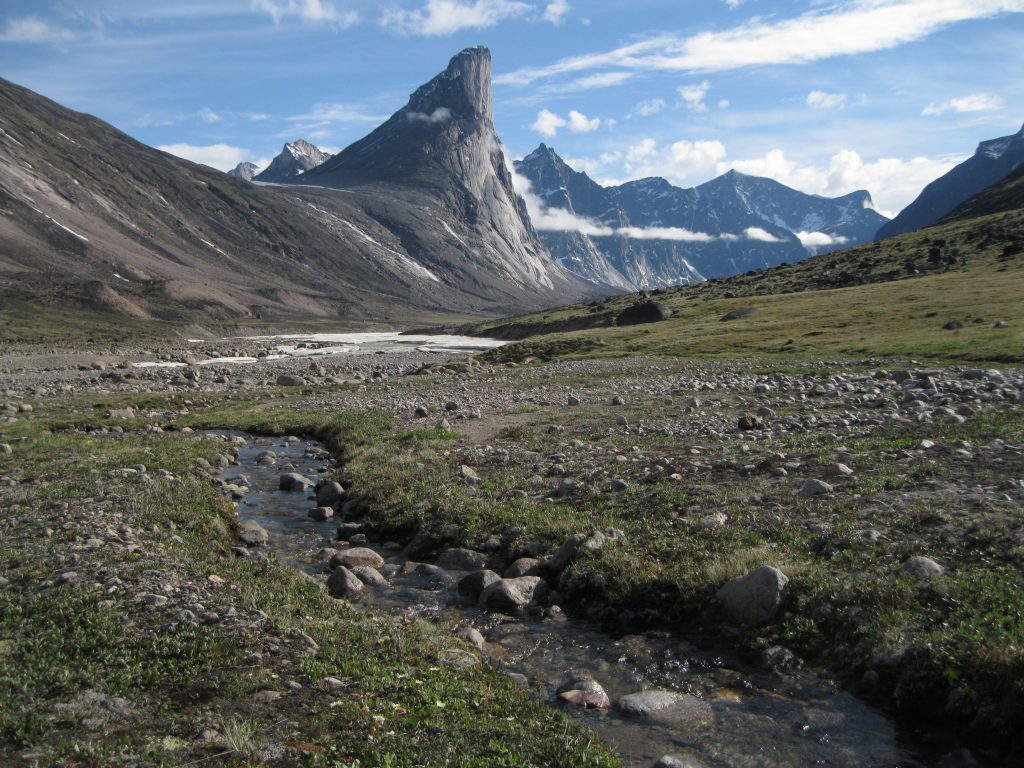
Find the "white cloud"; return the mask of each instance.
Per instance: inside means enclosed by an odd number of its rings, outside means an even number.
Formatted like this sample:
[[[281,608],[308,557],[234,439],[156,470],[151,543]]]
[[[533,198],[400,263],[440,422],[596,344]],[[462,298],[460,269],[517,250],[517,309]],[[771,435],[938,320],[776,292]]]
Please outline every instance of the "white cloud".
[[[588,119],[585,115],[575,110],[571,110],[568,114],[568,127],[571,132],[576,133],[583,133],[592,132],[601,126],[601,120],[597,118]]]
[[[966,156],[916,157],[907,160],[896,158],[880,158],[872,162],[865,162],[855,150],[845,149],[833,155],[825,167],[798,164],[787,158],[782,149],[774,149],[759,158],[718,163],[716,170],[720,174],[732,168],[743,173],[771,178],[788,186],[810,194],[837,196],[865,188],[871,192],[877,210],[884,215],[892,216],[912,201],[926,185],[964,160]]]
[[[452,117],[450,109],[443,107],[439,107],[429,114],[413,111],[406,114],[406,118],[412,122],[421,122],[429,124],[436,124],[449,121]]]
[[[726,155],[726,149],[720,141],[678,141],[663,149],[659,147],[653,138],[646,138],[627,149],[625,168],[632,179],[653,176],[660,176],[679,182],[698,172],[712,170]]]
[[[992,94],[981,92],[957,98],[954,98],[938,104],[933,102],[923,109],[922,116],[938,116],[950,111],[960,113],[991,111],[1001,109],[1003,105],[1002,99]]]
[[[688,242],[711,242],[719,238],[703,232],[696,232],[682,228],[668,227],[623,227],[614,231],[616,235],[628,238],[645,240],[649,239],[668,240]]]
[[[699,112],[703,112],[707,111],[707,107],[704,102],[705,97],[711,85],[706,80],[701,83],[678,87],[677,90],[687,107],[692,110]]]
[[[68,30],[56,27],[36,17],[25,17],[9,20],[0,33],[0,42],[25,43],[60,43],[67,42],[74,38],[74,34]]]
[[[204,107],[198,111],[197,115],[203,122],[210,123],[214,123],[222,121],[223,118],[218,114],[208,107]]]
[[[542,109],[537,115],[536,121],[531,126],[532,130],[546,137],[554,137],[557,133],[559,129],[566,126],[566,120],[558,115],[546,109]]]
[[[718,101],[717,105],[719,109],[727,109],[730,105],[730,101],[727,99],[722,99]]]
[[[380,123],[388,117],[370,113],[362,106],[357,104],[339,103],[317,103],[308,112],[286,118],[291,121],[297,121],[323,125],[329,123]]]
[[[272,18],[275,25],[287,18],[294,17],[304,21],[316,23],[327,23],[342,28],[347,28],[355,25],[361,19],[356,11],[347,11],[339,12],[332,3],[325,0],[251,0],[251,7],[256,10],[268,13]]]
[[[618,85],[633,77],[634,73],[629,72],[615,71],[586,76],[575,80],[565,86],[560,86],[556,89],[560,92],[564,92],[568,90],[575,91],[589,90],[597,88],[608,87]]]
[[[633,111],[626,118],[631,118],[635,116],[646,117],[656,114],[662,110],[666,105],[665,100],[660,98],[654,98],[639,102],[634,106]]]
[[[567,0],[554,0],[546,6],[543,17],[547,21],[556,25],[560,24],[569,11],[571,7]]]
[[[760,242],[773,243],[784,242],[765,230],[758,227],[750,227],[744,230],[744,235],[746,239]]]
[[[450,34],[466,29],[479,29],[491,27],[508,18],[519,17],[533,9],[529,4],[512,0],[477,0],[471,3],[458,0],[428,0],[422,9],[410,11],[395,9],[387,11],[380,18],[381,26],[403,35],[441,36]]]
[[[224,171],[230,170],[250,156],[249,150],[224,144],[218,144],[203,146],[199,146],[182,143],[158,146],[157,149],[179,157]]]
[[[809,93],[806,98],[807,105],[817,109],[831,110],[832,109],[844,109],[847,101],[847,94],[843,93],[831,93],[815,90]]]
[[[814,232],[801,231],[795,233],[802,245],[810,250],[837,245],[841,245],[848,242],[848,238],[841,236],[834,236],[820,231]]]
[[[256,122],[261,122],[266,121],[271,119],[271,115],[266,113],[246,113],[246,117],[250,120]]]
[[[793,18],[781,19],[770,17],[755,19],[726,30],[688,35],[664,34],[604,52],[565,58],[549,66],[526,68],[502,75],[496,82],[519,85],[568,73],[611,67],[628,69],[697,72],[727,71],[755,65],[808,63],[825,59],[889,49],[919,40],[953,24],[1008,13],[1024,12],[1024,0],[847,0],[839,3],[820,6]]]

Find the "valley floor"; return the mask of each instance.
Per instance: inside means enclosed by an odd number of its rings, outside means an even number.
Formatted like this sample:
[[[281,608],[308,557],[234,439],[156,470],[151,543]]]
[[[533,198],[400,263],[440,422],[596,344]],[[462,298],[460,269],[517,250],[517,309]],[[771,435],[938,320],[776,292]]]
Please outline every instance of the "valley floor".
[[[432,562],[454,549],[483,553],[491,571],[542,575],[553,592],[524,609],[538,620],[557,620],[551,603],[625,634],[657,629],[777,670],[811,665],[830,670],[855,692],[894,714],[929,755],[995,761],[1020,750],[1024,723],[1024,374],[1020,371],[869,361],[708,361],[653,357],[500,366],[411,355],[280,361],[243,367],[129,369],[114,351],[97,359],[8,358],[0,371],[0,496],[4,508],[0,554],[0,763],[30,765],[614,765],[617,758],[582,728],[526,694],[494,665],[446,665],[452,648],[479,653],[444,627],[361,611],[251,547],[239,558],[237,522],[208,467],[231,462],[231,444],[201,436],[205,428],[316,436],[339,457],[336,477],[347,489],[338,511],[373,540],[406,546],[403,558]],[[724,583],[763,566],[779,568],[790,581],[759,621],[717,594]],[[742,697],[743,678],[722,675],[721,688]],[[696,748],[690,759],[719,765]]]

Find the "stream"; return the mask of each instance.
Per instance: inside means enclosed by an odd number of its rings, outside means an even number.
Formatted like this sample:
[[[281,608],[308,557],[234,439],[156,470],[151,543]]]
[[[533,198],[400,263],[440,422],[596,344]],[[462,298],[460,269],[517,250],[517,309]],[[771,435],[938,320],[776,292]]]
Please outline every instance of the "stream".
[[[374,609],[425,618],[445,626],[473,626],[486,638],[485,656],[495,667],[524,681],[549,703],[586,724],[617,752],[626,766],[649,768],[665,755],[674,754],[680,762],[669,764],[691,768],[737,768],[777,766],[876,766],[918,768],[930,764],[901,740],[893,721],[826,678],[808,671],[778,673],[752,667],[728,656],[703,650],[663,632],[613,637],[584,621],[559,615],[541,619],[516,619],[461,605],[454,586],[463,573],[448,570],[447,576],[426,580],[421,575],[399,576],[399,569],[407,559],[398,546],[366,542],[387,561],[380,569],[391,585],[386,589],[364,588],[359,603]],[[318,522],[306,515],[316,505],[307,492],[278,490],[282,472],[297,472],[316,482],[333,466],[331,455],[316,442],[294,438],[264,438],[237,432],[217,432],[235,438],[239,461],[223,474],[222,481],[245,487],[236,502],[239,519],[257,522],[270,533],[269,549],[279,560],[322,579],[329,571],[321,550],[335,546],[339,518]],[[692,695],[697,706],[673,709],[670,717],[634,718],[623,716],[617,708],[585,710],[560,703],[555,693],[569,672],[583,672],[600,682],[613,702],[625,695],[648,689],[670,690]],[[268,450],[277,455],[274,463],[258,458]]]

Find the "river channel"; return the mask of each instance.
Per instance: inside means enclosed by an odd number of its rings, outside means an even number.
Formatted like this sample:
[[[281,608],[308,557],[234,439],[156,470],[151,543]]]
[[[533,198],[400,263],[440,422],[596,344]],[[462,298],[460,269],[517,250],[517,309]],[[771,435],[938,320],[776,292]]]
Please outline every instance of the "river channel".
[[[375,549],[387,562],[380,568],[390,587],[363,590],[359,603],[372,609],[422,617],[446,627],[473,626],[486,638],[485,656],[491,664],[522,681],[546,701],[589,726],[619,754],[625,765],[648,768],[666,755],[677,755],[677,766],[724,768],[782,766],[919,767],[931,764],[901,740],[893,721],[822,676],[804,671],[779,673],[751,667],[729,656],[700,649],[665,632],[612,637],[586,622],[564,616],[518,619],[491,614],[460,604],[454,586],[462,573],[454,571],[429,580],[415,574],[403,578],[398,573],[407,560],[400,548],[371,540],[363,545]],[[294,471],[316,481],[333,466],[331,456],[316,442],[294,438],[265,438],[235,432],[239,461],[222,475],[224,482],[245,487],[236,506],[240,519],[256,521],[270,533],[269,547],[278,559],[321,579],[329,572],[321,550],[337,546],[338,518],[318,523],[307,516],[315,504],[307,492],[279,491],[280,474]],[[626,717],[614,706],[606,710],[585,710],[560,703],[555,692],[568,672],[585,673],[600,682],[613,702],[625,695],[648,689],[677,691],[694,697],[698,705],[665,717],[644,718]],[[273,462],[258,458],[268,450],[277,455]]]

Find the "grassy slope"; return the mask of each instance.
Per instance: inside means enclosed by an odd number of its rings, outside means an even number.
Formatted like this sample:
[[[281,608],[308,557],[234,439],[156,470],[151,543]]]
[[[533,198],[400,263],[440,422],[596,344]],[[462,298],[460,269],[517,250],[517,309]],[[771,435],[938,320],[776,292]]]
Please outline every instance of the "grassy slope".
[[[404,622],[362,614],[327,596],[284,565],[229,556],[233,519],[210,482],[194,473],[195,460],[225,449],[219,442],[181,434],[141,434],[93,439],[80,432],[49,432],[44,427],[101,426],[94,399],[51,401],[46,416],[25,418],[5,426],[5,439],[14,441],[16,453],[0,457],[0,474],[20,479],[18,486],[0,488],[6,513],[1,521],[0,571],[11,583],[0,591],[0,764],[30,752],[36,765],[200,764],[263,766],[456,765],[476,766],[617,765],[617,761],[587,734],[489,668],[459,669],[444,664],[446,649],[466,647],[419,621]],[[226,621],[178,625],[168,613],[144,608],[139,593],[160,590],[165,585],[187,584],[208,607],[235,609],[241,617],[267,615],[252,626]],[[171,471],[179,480],[143,484],[107,472],[138,463]],[[340,430],[353,428],[356,419],[327,417],[304,426],[339,444]],[[111,546],[110,532],[142,542],[142,550],[127,554]],[[366,437],[388,427],[385,421],[358,419]],[[79,576],[69,584],[54,583],[55,576],[73,569]],[[271,703],[253,697],[268,690],[284,695]],[[341,680],[341,690],[320,683],[325,676]],[[226,580],[222,588],[209,588],[211,574]],[[120,699],[126,700],[130,715],[119,715]],[[106,544],[90,545],[86,540],[99,536]],[[310,653],[305,636],[320,647]]]
[[[609,327],[612,318],[636,299],[632,295],[477,325],[473,333],[529,340],[494,353],[493,359],[515,360],[528,356],[618,356],[635,353],[739,356],[756,354],[886,356],[1020,362],[1024,358],[1024,259],[1016,250],[1024,240],[1024,211],[1019,210],[946,225],[756,273],[658,292],[655,299],[674,309],[675,317],[660,323],[628,327]],[[737,320],[721,321],[731,311],[754,307],[758,311]],[[560,332],[564,327],[591,323],[592,329]],[[964,324],[962,330],[950,331],[942,327],[951,320]],[[1009,328],[993,328],[996,320],[1007,321]]]

